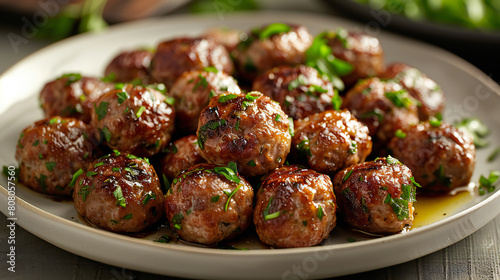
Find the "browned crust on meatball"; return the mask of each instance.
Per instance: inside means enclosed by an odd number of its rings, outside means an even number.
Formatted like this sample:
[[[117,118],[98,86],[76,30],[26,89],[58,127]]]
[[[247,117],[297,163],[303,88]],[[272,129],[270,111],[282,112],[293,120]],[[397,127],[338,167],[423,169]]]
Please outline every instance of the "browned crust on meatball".
[[[240,93],[241,91],[235,79],[221,71],[219,71],[214,68],[208,69],[206,67],[205,71],[196,70],[183,73],[176,81],[169,93],[170,96],[174,97],[176,101],[174,105],[176,110],[176,124],[177,130],[183,133],[195,133],[198,126],[198,122],[201,110],[207,106],[210,98],[213,96],[227,92]]]
[[[157,81],[164,83],[169,87],[186,71],[197,70],[202,70],[206,67],[213,66],[219,70],[229,74],[233,73],[234,67],[228,52],[222,45],[209,38],[186,38],[184,37],[162,42],[158,45],[157,50],[152,59],[151,65],[152,75]]]
[[[417,106],[418,102],[409,95],[400,84],[393,81],[383,81],[375,77],[361,81],[348,92],[344,99],[342,107],[348,109],[355,117],[369,127],[370,136],[374,137],[379,146],[385,146],[394,135],[397,130],[419,122],[417,110]],[[398,96],[408,99],[408,103],[404,106],[398,105],[395,101],[396,98],[391,99],[387,97],[396,92],[401,92]]]
[[[445,97],[444,93],[437,83],[424,74],[420,70],[402,63],[394,63],[387,67],[386,71],[379,76],[382,79],[393,79],[405,87],[408,91],[410,95],[420,102],[421,105],[418,109],[420,121],[426,121],[430,117],[442,112],[445,106]]]
[[[292,140],[292,154],[299,159],[305,159],[310,168],[318,172],[324,173],[333,176],[338,171],[358,163],[363,162],[372,150],[372,143],[368,129],[364,124],[360,122],[347,110],[337,111],[332,111],[334,110],[312,115],[302,120],[296,120],[294,124],[295,130],[295,134]]]
[[[172,179],[178,175],[181,172],[191,167],[196,164],[205,162],[205,159],[200,155],[200,151],[199,147],[197,143],[198,139],[196,135],[190,135],[179,139],[172,143],[164,150],[167,154],[160,160],[160,167],[161,173],[165,175],[168,179]]]
[[[160,219],[164,211],[164,199],[159,180],[153,167],[143,159],[127,154],[117,152],[103,157],[93,162],[88,169],[84,170],[74,183],[74,191],[73,195],[74,205],[79,214],[96,226],[114,232],[139,232],[150,226]]]
[[[105,70],[105,75],[114,78],[114,82],[122,82],[124,83],[139,80],[143,84],[148,84],[152,83],[152,78],[149,69],[153,55],[153,53],[147,50],[137,49],[139,50],[124,51],[113,58],[107,66]]]
[[[242,176],[238,176],[239,183],[228,179],[219,172],[217,168],[228,168],[202,162],[190,168],[176,177],[165,198],[165,207],[166,215],[170,225],[179,235],[184,240],[204,244],[212,244],[235,237],[242,232],[251,224],[253,209],[252,203],[254,194],[251,186]]]
[[[85,168],[99,156],[99,152],[97,149],[97,141],[93,139],[88,125],[78,119],[54,117],[41,120],[36,122],[23,130],[17,144],[15,157],[19,164],[19,175],[20,181],[36,191],[57,196],[71,196],[73,191],[68,185],[72,179],[72,174],[81,168]]]
[[[333,86],[331,82],[322,78],[316,69],[303,65],[295,67],[285,66],[276,67],[257,77],[253,83],[252,90],[259,91],[276,101],[280,104],[285,113],[294,119],[300,119],[312,114],[321,112],[333,108],[331,103],[332,97],[336,94]]]
[[[402,162],[410,168],[417,182],[421,184],[424,191],[441,192],[447,192],[458,187],[465,186],[468,184],[473,173],[475,165],[475,147],[471,136],[449,124],[442,123],[438,126],[434,126],[426,122],[405,128],[401,131],[406,135],[404,138],[394,137],[388,145],[388,150]]]
[[[306,247],[319,244],[322,240],[327,238],[330,232],[336,226],[336,201],[330,177],[295,165],[282,167],[274,171],[265,178],[257,194],[256,204],[253,219],[259,239],[264,243],[272,247],[282,248],[299,247]]]
[[[56,116],[77,118],[89,124],[91,117],[91,110],[96,99],[105,92],[113,88],[114,86],[104,82],[99,79],[91,77],[80,77],[79,74],[70,74],[70,77],[64,76],[50,82],[45,85],[40,94],[40,103],[46,117],[52,117]]]
[[[217,27],[215,28],[211,28],[205,31],[203,35],[205,37],[211,38],[221,44],[230,52],[241,42],[242,31],[225,27]]]
[[[384,53],[378,38],[375,37],[362,32],[348,31],[340,29],[332,39],[331,37],[328,43],[332,49],[333,55],[349,63],[354,67],[351,73],[345,76],[341,77],[347,88],[353,85],[360,79],[377,76],[385,70]]]
[[[166,147],[171,138],[174,127],[175,110],[172,105],[167,104],[165,96],[155,89],[138,86],[126,85],[121,89],[113,90],[106,93],[97,100],[92,110],[92,118],[91,123],[95,130],[96,136],[104,141],[110,148],[140,156],[151,156],[159,152]]]
[[[262,175],[282,165],[290,150],[291,136],[289,130],[290,124],[287,116],[278,105],[269,98],[258,92],[251,92],[246,95],[242,94],[226,94],[212,97],[209,104],[201,113],[197,132],[198,140],[201,150],[201,154],[208,162],[225,165],[232,161],[237,162],[239,171],[245,176],[255,176]]]
[[[309,32],[306,27],[299,25],[289,25],[291,28],[289,32],[271,35],[269,38],[261,39],[252,31],[247,34],[247,39],[243,41],[234,49],[233,54],[235,58],[235,63],[242,78],[249,80],[253,80],[257,74],[261,74],[272,68],[283,65],[293,66],[305,63],[305,51],[312,45],[313,37]],[[265,29],[265,26],[260,29]]]
[[[334,190],[336,195],[339,209],[339,213],[343,220],[351,227],[368,233],[379,234],[393,234],[399,232],[411,226],[414,218],[413,210],[413,204],[415,196],[415,186],[411,180],[412,176],[410,169],[395,159],[387,160],[383,157],[374,161],[361,163],[350,167],[339,172],[333,179]],[[391,199],[396,201],[402,198],[406,198],[403,190],[403,186],[407,187],[406,194],[410,197],[400,202],[403,207],[397,208],[406,211],[406,215],[402,212],[398,215],[395,211]]]

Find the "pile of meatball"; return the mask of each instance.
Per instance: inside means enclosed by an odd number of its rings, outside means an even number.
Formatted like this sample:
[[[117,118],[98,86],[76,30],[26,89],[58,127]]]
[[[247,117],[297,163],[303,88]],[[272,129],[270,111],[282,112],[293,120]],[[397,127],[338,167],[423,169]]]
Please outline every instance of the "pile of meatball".
[[[161,42],[154,51],[141,49],[123,51],[111,60],[101,77],[89,77],[76,73],[66,74],[46,84],[40,92],[41,107],[47,117],[22,130],[15,155],[20,167],[20,181],[34,190],[51,195],[72,198],[77,212],[97,227],[119,233],[142,231],[165,220],[178,236],[185,241],[210,245],[234,238],[252,226],[262,242],[273,248],[302,247],[318,245],[329,236],[338,221],[353,229],[374,235],[386,235],[405,231],[413,224],[416,193],[447,193],[469,182],[475,165],[475,148],[470,135],[439,119],[445,104],[444,93],[436,83],[419,70],[403,63],[385,64],[382,47],[378,39],[368,34],[337,29],[323,34],[323,48],[329,51],[327,59],[335,58],[351,66],[350,71],[339,76],[346,88],[341,88],[319,68],[305,62],[315,39],[304,26],[275,23],[244,32],[225,28],[212,29],[197,38],[183,37]]]

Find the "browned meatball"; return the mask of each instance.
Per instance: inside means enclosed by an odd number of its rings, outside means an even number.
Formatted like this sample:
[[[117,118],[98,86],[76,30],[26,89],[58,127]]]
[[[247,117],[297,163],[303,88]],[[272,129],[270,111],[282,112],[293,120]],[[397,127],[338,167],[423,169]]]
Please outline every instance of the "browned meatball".
[[[234,237],[246,229],[251,223],[253,210],[252,203],[254,194],[251,185],[242,177],[236,174],[236,167],[232,168],[203,163],[194,166],[177,176],[165,197],[165,207],[166,215],[171,227],[176,231],[183,240],[204,244],[213,244]]]
[[[213,39],[224,46],[230,52],[238,45],[241,40],[242,35],[242,31],[225,27],[218,27],[209,29],[204,32],[204,37],[208,37]]]
[[[170,180],[177,176],[180,172],[185,170],[196,164],[205,162],[204,158],[200,154],[200,150],[197,144],[197,140],[198,140],[196,135],[190,135],[179,139],[172,143],[165,149],[166,155],[161,159],[160,163],[161,173],[166,176],[166,178]]]
[[[342,29],[338,29],[334,36],[331,36],[328,43],[332,49],[333,55],[349,63],[354,67],[351,73],[345,76],[341,77],[347,87],[354,85],[359,79],[380,75],[385,70],[384,55],[382,47],[379,41],[376,37],[361,32],[349,31]]]
[[[336,224],[336,201],[331,180],[328,176],[295,165],[293,166],[284,166],[272,172],[263,182],[257,194],[256,203],[253,220],[260,240],[271,247],[306,247],[315,245],[326,239]]]
[[[40,102],[46,118],[56,116],[77,118],[87,123],[90,121],[91,111],[95,100],[106,91],[114,88],[114,85],[106,83],[96,78],[82,76],[79,74],[74,73],[72,74],[66,74],[57,79],[46,84],[40,94]]]
[[[195,133],[198,126],[198,122],[201,111],[208,104],[210,97],[227,92],[240,93],[241,91],[235,79],[221,71],[218,71],[214,66],[201,71],[197,70],[185,72],[177,80],[170,90],[169,95],[175,98],[176,101],[174,105],[176,110],[176,126],[179,131],[186,133]]]
[[[139,86],[125,85],[122,89],[118,89],[107,92],[97,100],[92,111],[92,118],[91,123],[99,138],[103,140],[112,149],[130,153],[140,156],[151,156],[163,150],[169,142],[171,138],[174,126],[174,119],[175,115],[173,106],[166,103],[168,101],[163,94],[156,90]]]
[[[339,213],[345,222],[355,229],[374,234],[394,234],[412,226],[414,215],[413,203],[415,199],[417,185],[409,168],[402,164],[395,158],[389,157],[387,158],[379,158],[374,161],[357,164],[341,171],[333,179],[334,190],[337,198]]]
[[[261,28],[254,29],[248,34],[246,39],[241,42],[234,51],[235,62],[242,77],[252,81],[256,75],[261,74],[272,68],[283,65],[296,66],[294,65],[304,64],[305,60],[305,51],[311,46],[313,38],[305,26],[297,25],[288,25],[280,23],[274,23]]]
[[[135,81],[140,81],[141,84],[148,84],[152,83],[152,79],[149,70],[153,53],[147,50],[142,50],[138,50],[126,51],[122,52],[112,59],[105,69],[105,76],[113,78],[113,82],[123,82],[123,83]]]
[[[71,196],[73,189],[68,186],[72,178],[73,173],[81,168],[85,168],[96,159],[99,154],[97,147],[97,141],[93,138],[88,125],[78,119],[54,117],[55,118],[41,120],[36,122],[23,130],[20,136],[17,147],[15,156],[19,164],[19,175],[20,181],[36,191],[59,196]]]
[[[336,93],[334,88],[331,82],[322,78],[316,69],[302,65],[297,67],[283,66],[274,68],[259,76],[254,80],[252,89],[261,92],[281,104],[282,110],[294,119],[300,119],[312,114],[322,112],[332,108],[332,99]]]
[[[378,78],[371,78],[361,81],[348,92],[344,100],[343,107],[349,109],[356,118],[368,126],[371,136],[381,145],[385,145],[394,135],[397,130],[419,122],[417,110],[417,101],[411,97],[401,85],[393,81],[382,81]]]
[[[409,167],[415,177],[416,181],[422,185],[422,190],[437,192],[448,192],[453,189],[462,186],[466,186],[469,182],[475,166],[475,148],[472,137],[466,133],[446,123],[435,123],[432,125],[427,122],[402,129],[398,136],[393,138],[388,146],[390,152],[403,163]]]
[[[292,152],[296,158],[305,158],[310,168],[318,172],[324,173],[333,176],[340,170],[350,166],[364,161],[371,152],[372,148],[372,141],[367,127],[356,119],[348,110],[340,111],[331,111],[311,115],[305,119],[294,121],[295,133],[292,139]]]
[[[178,38],[172,40],[166,41],[159,44],[157,50],[152,59],[151,65],[152,75],[158,82],[165,83],[169,88],[185,71],[197,70],[201,70],[206,67],[213,66],[219,70],[231,74],[234,69],[232,61],[225,47],[212,39],[206,38]]]
[[[281,110],[280,106],[267,97],[258,92],[251,92],[247,94],[225,94],[212,97],[209,104],[201,113],[197,134],[202,156],[209,162],[225,165],[233,161],[238,163],[239,171],[245,176],[255,176],[262,175],[282,165],[290,150],[291,137],[288,116]]]
[[[431,79],[424,74],[419,70],[402,63],[395,63],[387,67],[385,72],[380,75],[380,79],[393,79],[404,87],[412,97],[419,101],[420,105],[418,109],[420,120],[424,121],[430,119],[428,118],[442,112],[445,105],[445,98],[444,93],[440,87]]]
[[[144,159],[116,151],[97,160],[86,170],[81,170],[74,175],[74,189],[73,196],[75,208],[79,214],[98,227],[115,232],[138,232],[143,230],[158,221],[163,214],[164,199],[159,180],[153,167]]]

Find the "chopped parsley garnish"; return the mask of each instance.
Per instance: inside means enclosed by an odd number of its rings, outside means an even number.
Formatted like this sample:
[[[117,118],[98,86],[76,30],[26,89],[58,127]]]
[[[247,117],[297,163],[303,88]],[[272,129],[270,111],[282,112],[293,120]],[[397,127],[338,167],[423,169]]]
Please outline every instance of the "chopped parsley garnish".
[[[40,153],[39,152],[38,157],[40,160],[43,159],[43,155]]]
[[[291,27],[285,24],[281,23],[272,23],[267,26],[261,30],[255,30],[252,32],[256,33],[260,40],[264,40],[269,38],[274,35],[289,32],[291,29]]]
[[[440,127],[441,125],[441,120],[440,120],[437,118],[433,116],[432,115],[429,119],[429,124],[434,127]]]
[[[137,118],[140,118],[142,114],[146,109],[145,106],[141,106],[135,114]]]
[[[349,153],[354,155],[355,154],[356,154],[358,150],[357,147],[357,142],[353,141],[352,141],[350,145]]]
[[[346,182],[349,178],[353,172],[354,170],[352,169],[348,171],[344,176],[342,180],[342,183]]]
[[[98,106],[97,108],[95,103],[94,102],[94,107],[99,121],[103,119],[107,114],[108,108],[109,103],[107,102],[101,102]]]
[[[456,127],[470,134],[473,138],[476,148],[486,147],[489,143],[484,139],[490,132],[487,126],[478,119],[476,118],[466,118],[460,122],[455,124],[455,128]]]
[[[227,95],[223,95],[219,96],[218,101],[218,102],[223,103],[227,102],[228,101],[238,97],[238,95],[234,94],[225,94]]]
[[[489,156],[487,159],[488,162],[492,162],[497,158],[500,153],[500,147],[497,147]]]
[[[275,117],[275,121],[279,121],[277,122],[281,121],[281,115],[279,114],[278,113]]]
[[[55,123],[59,123],[59,118],[55,117],[53,119],[52,117],[49,121],[49,123],[50,125]]]
[[[47,179],[47,176],[43,174],[41,174],[39,178],[37,178],[35,177],[37,181],[44,191],[47,187],[45,180]]]
[[[420,185],[414,181],[414,177],[411,177],[410,179],[412,183],[411,185],[403,184],[401,187],[402,192],[399,198],[392,198],[390,194],[388,193],[384,203],[391,205],[392,208],[398,219],[399,220],[409,219],[409,202],[415,202],[416,191],[416,187],[420,187]]]
[[[305,139],[301,141],[296,147],[298,151],[305,154],[310,157],[312,154],[310,150],[309,141],[310,143],[309,139]]]
[[[444,167],[441,163],[439,167],[439,168],[435,170],[433,174],[437,177],[436,181],[430,184],[432,184],[438,182],[439,182],[448,187],[451,187],[452,183],[450,178],[444,175]]]
[[[112,170],[114,172],[120,172],[120,168],[116,167],[113,167]]]
[[[102,133],[105,139],[105,140],[109,142],[111,138],[111,134],[109,130],[105,125],[102,129],[99,130],[102,132]]]
[[[98,174],[97,172],[92,171],[88,171],[86,174],[87,177],[91,177]]]
[[[495,190],[495,186],[494,184],[496,183],[500,176],[500,172],[498,171],[492,171],[487,178],[482,175],[480,177],[478,190],[480,195],[484,195],[486,191],[489,193],[494,191]]]
[[[343,60],[334,57],[332,49],[328,45],[328,39],[334,37],[336,34],[329,32],[323,32],[315,37],[311,46],[306,51],[306,65],[317,69],[320,74],[326,75],[337,89],[344,90],[345,86],[340,77],[348,74],[353,71],[353,66],[349,63]]]
[[[309,83],[309,81],[305,75],[301,74],[298,75],[297,79],[291,81],[288,86],[288,90],[290,91],[300,86],[301,85],[305,85]]]
[[[224,210],[225,211],[227,211],[229,204],[229,203],[231,199],[238,190],[243,186],[242,184],[238,184],[238,186],[230,193],[228,194],[226,191],[225,193],[228,197],[228,198],[225,205]]]
[[[37,140],[33,142],[32,145],[33,146],[38,146],[39,142],[39,140]]]
[[[156,199],[156,194],[151,191],[147,192],[143,200],[142,199],[142,204],[145,205],[150,201],[148,200],[152,200]]]
[[[174,105],[175,103],[175,98],[170,96],[165,96],[165,103],[167,103],[169,105]]]
[[[178,149],[174,143],[170,143],[169,146],[164,149],[165,154],[166,153],[170,153],[174,154],[178,152]]]
[[[170,237],[168,235],[164,235],[155,240],[153,240],[154,242],[163,243],[169,243],[170,241]]]
[[[236,183],[240,183],[240,178],[238,177],[237,166],[235,162],[230,162],[228,165],[228,167],[215,167],[214,170],[215,173],[222,175],[227,179],[231,181]]]
[[[399,129],[395,132],[395,136],[398,138],[402,139],[406,138],[407,134],[407,133],[404,132],[400,129]]]
[[[128,95],[127,93],[122,91],[123,92],[119,92],[116,94],[118,98],[118,103],[121,104],[130,97]]]
[[[255,161],[254,160],[250,160],[247,164],[248,166],[255,167],[256,165]]]
[[[68,186],[72,188],[73,188],[76,182],[76,181],[80,175],[84,173],[83,169],[80,169],[74,173],[71,181]]]
[[[181,228],[181,224],[182,222],[181,220],[183,219],[183,215],[179,213],[177,214],[175,214],[171,221],[171,224],[172,222],[174,228],[178,230],[182,229]]]
[[[213,66],[208,66],[210,67],[206,67],[202,70],[205,72],[209,72],[218,73],[218,69]]]
[[[281,212],[279,211],[275,212],[270,214],[269,211],[271,204],[272,201],[274,197],[270,197],[266,208],[263,212],[263,214],[264,220],[268,220],[276,218],[280,216]]]
[[[386,159],[386,163],[390,165],[401,164],[401,162],[397,159],[389,155],[388,155]]]
[[[46,167],[48,171],[53,171],[56,165],[56,162],[45,162]]]
[[[67,86],[73,83],[78,81],[82,78],[81,74],[77,73],[69,73],[61,76],[61,78],[67,78],[67,80],[65,84],[65,86]]]
[[[216,95],[216,91],[215,93],[214,89],[211,89],[209,94],[209,98],[211,98],[215,96]]]
[[[384,117],[384,112],[378,108],[375,108],[373,111],[367,112],[361,115],[360,117],[363,119],[371,117],[377,117],[377,119],[379,123],[383,121]]]
[[[211,120],[205,124],[200,127],[198,131],[198,142],[197,142],[200,149],[203,150],[204,148],[204,144],[207,139],[207,131],[210,130],[215,130],[222,126],[226,124],[226,120],[222,119],[220,120]]]
[[[90,194],[89,186],[83,186],[77,194],[81,196],[83,201],[85,202],[86,200],[87,195]]]
[[[131,213],[126,215],[122,218],[125,220],[131,219],[133,217],[133,213]]]
[[[408,93],[406,90],[398,90],[400,91],[390,92],[385,92],[385,97],[391,101],[396,107],[401,108],[407,108],[412,104],[412,100],[409,98]]]
[[[116,79],[116,74],[113,72],[110,73],[110,74],[101,78],[101,81],[105,82],[110,83],[114,82]]]
[[[120,186],[116,186],[116,188],[113,194],[116,199],[116,204],[114,204],[125,208],[126,206],[126,201],[124,197],[123,196],[122,190]]]
[[[336,34],[335,38],[341,42],[344,49],[351,49],[351,47],[347,39],[349,36],[348,31],[345,29],[340,27],[336,29]]]
[[[208,83],[205,77],[200,74],[198,76],[200,80],[196,83],[192,90],[193,92],[196,91],[199,86],[201,86],[205,89],[207,88],[208,84]]]
[[[331,103],[334,109],[334,110],[339,111],[342,105],[342,99],[339,94],[337,90],[334,90],[334,94],[331,100]]]
[[[211,202],[215,203],[219,201],[220,197],[220,195],[216,195],[216,196],[211,197]]]
[[[246,99],[252,101],[257,99],[261,97],[262,95],[260,93],[253,91],[252,92],[248,92],[245,96]],[[252,94],[254,94],[259,94],[256,96]]]
[[[94,166],[94,168],[101,166],[105,165],[103,164],[105,163],[101,161],[101,162],[96,163]]]
[[[320,220],[321,221],[324,215],[324,214],[323,210],[321,206],[318,207],[317,216]]]
[[[289,123],[289,132],[292,137],[295,135],[294,132],[294,123],[293,118],[289,117],[288,119]]]

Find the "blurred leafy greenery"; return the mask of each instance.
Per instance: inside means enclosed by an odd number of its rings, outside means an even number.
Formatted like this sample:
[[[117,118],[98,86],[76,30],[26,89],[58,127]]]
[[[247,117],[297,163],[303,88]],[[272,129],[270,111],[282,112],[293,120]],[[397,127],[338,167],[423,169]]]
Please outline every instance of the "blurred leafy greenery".
[[[419,19],[417,20],[428,19],[433,21],[479,29],[500,29],[500,0],[353,0],[357,2],[370,5],[373,9],[384,9],[395,14],[400,14],[412,19]]]
[[[225,12],[239,11],[248,10],[258,10],[259,6],[256,1],[250,0],[193,0],[189,5],[189,10],[193,13],[216,13],[221,14]]]

